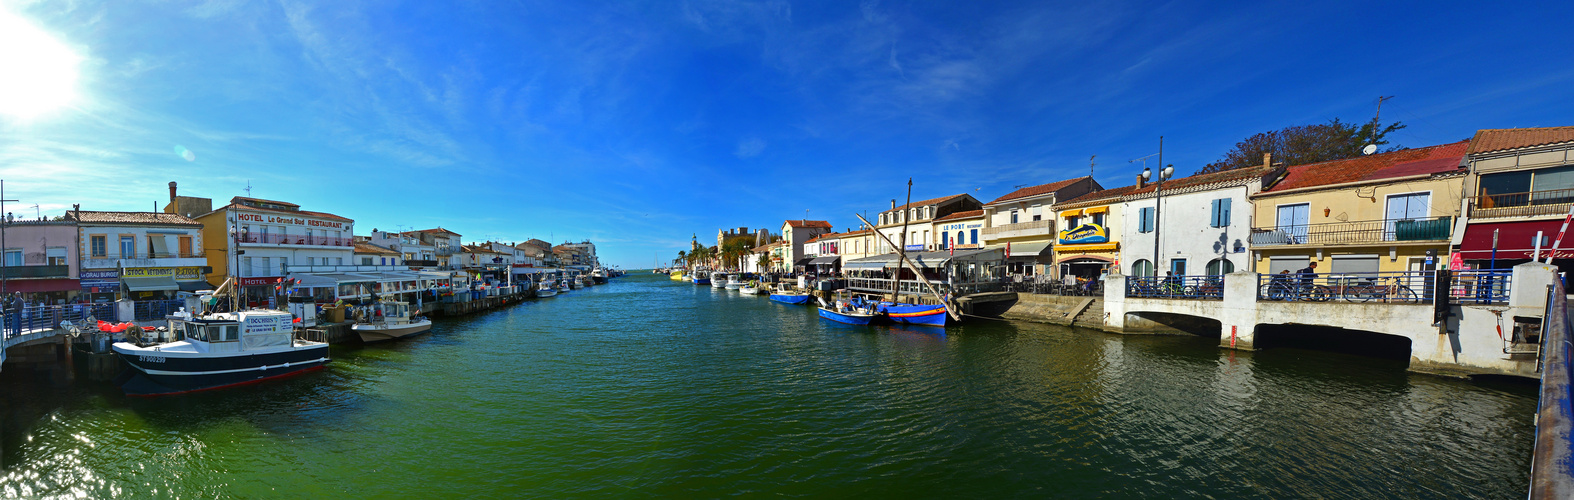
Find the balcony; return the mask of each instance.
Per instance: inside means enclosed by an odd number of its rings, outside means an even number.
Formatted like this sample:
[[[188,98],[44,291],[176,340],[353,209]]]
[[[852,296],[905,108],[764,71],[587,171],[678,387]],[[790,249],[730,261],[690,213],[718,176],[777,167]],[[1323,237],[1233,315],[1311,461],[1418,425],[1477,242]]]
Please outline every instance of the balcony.
[[[1249,243],[1254,246],[1322,245],[1346,245],[1394,242],[1427,242],[1448,241],[1451,236],[1453,218],[1448,216],[1426,218],[1373,220],[1300,225],[1280,227],[1253,228]]]
[[[1498,218],[1542,216],[1567,214],[1574,203],[1574,189],[1559,189],[1516,193],[1494,194],[1471,197],[1469,205],[1469,218]]]
[[[991,240],[1005,238],[1029,236],[1048,236],[1053,234],[1053,220],[1047,220],[1031,221],[986,228],[981,231],[985,240]]]
[[[434,260],[427,260],[405,259],[404,264],[409,267],[434,267],[438,266],[438,261]]]
[[[248,234],[236,238],[239,243],[247,245],[271,245],[275,246],[290,245],[324,246],[337,247],[351,247],[353,239],[349,238],[304,235],[282,234]]]
[[[456,253],[456,249],[451,247],[437,247],[435,251],[436,255],[441,256],[450,256]]]
[[[25,265],[21,266],[6,266],[4,269],[4,275],[5,279],[27,278],[65,278],[69,277],[69,266],[65,265]]]
[[[157,252],[147,252],[143,253],[119,254],[111,254],[103,256],[91,256],[83,260],[82,269],[112,269],[124,267],[129,268],[154,267],[199,267],[208,265],[206,255],[195,253]]]
[[[400,265],[292,265],[285,266],[285,273],[326,273],[359,272],[398,271],[409,271],[408,266]]]

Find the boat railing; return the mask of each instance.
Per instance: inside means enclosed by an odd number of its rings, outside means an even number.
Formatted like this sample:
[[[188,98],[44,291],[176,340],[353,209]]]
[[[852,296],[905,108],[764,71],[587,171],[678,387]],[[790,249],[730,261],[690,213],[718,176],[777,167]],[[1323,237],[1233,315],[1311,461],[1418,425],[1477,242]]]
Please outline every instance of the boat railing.
[[[318,328],[297,328],[294,333],[294,339],[299,341],[327,343],[327,335],[326,330]]]

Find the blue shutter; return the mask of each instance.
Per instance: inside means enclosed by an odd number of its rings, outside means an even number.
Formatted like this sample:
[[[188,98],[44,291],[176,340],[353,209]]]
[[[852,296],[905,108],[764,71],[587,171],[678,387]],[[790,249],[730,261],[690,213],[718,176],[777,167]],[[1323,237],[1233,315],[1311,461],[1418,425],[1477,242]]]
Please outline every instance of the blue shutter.
[[[1226,227],[1230,225],[1231,199],[1226,198],[1218,200],[1220,208],[1219,221],[1218,227]]]
[[[1213,228],[1221,227],[1220,220],[1220,216],[1221,200],[1216,199],[1211,201],[1210,216],[1210,227],[1215,227]]]

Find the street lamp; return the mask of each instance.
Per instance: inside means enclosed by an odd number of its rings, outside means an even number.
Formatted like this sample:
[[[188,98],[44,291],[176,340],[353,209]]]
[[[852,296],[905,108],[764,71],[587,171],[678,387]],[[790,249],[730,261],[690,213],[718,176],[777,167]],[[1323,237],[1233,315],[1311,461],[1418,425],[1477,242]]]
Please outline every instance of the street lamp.
[[[1160,172],[1157,179],[1154,179],[1156,192],[1156,199],[1153,225],[1154,239],[1154,245],[1153,276],[1157,278],[1157,272],[1160,261],[1159,246],[1159,231],[1160,209],[1162,202],[1162,185],[1163,181],[1169,179],[1173,173],[1173,165],[1166,165]],[[1145,168],[1141,175],[1142,179],[1145,181],[1152,179],[1153,175],[1150,169]]]

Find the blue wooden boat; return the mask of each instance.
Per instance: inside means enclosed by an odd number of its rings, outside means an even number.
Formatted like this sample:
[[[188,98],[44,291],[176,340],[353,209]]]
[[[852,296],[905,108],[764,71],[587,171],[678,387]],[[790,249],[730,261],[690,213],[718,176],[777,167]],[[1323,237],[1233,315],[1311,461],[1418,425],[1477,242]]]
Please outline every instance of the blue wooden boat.
[[[842,323],[857,325],[868,325],[880,315],[861,312],[857,309],[837,310],[824,307],[819,307],[819,316],[823,318]]]
[[[794,305],[801,305],[809,302],[810,296],[806,294],[785,294],[777,292],[779,293],[773,293],[769,296],[770,300],[782,303]]]
[[[705,273],[697,273],[691,278],[691,282],[696,285],[707,285],[711,284],[711,280],[709,279],[709,275]]]
[[[945,307],[941,305],[894,304],[887,302],[881,302],[880,311],[885,313],[893,322],[924,325],[944,326],[948,319]]]

